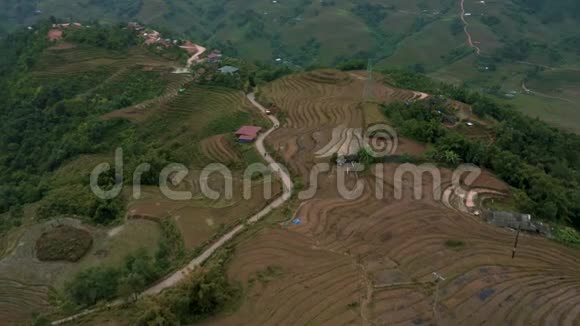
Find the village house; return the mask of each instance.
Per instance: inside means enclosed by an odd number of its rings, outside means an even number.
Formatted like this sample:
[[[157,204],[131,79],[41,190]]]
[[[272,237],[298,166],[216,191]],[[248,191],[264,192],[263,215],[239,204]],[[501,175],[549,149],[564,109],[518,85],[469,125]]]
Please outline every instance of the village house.
[[[526,232],[535,233],[550,237],[551,235],[550,227],[539,221],[533,221],[531,215],[527,214],[523,214],[500,211],[487,211],[482,215],[486,222],[501,227],[507,227],[513,229],[520,229]]]
[[[231,66],[224,66],[218,69],[221,72],[219,73],[230,75],[235,73],[239,71],[239,68],[238,68]]]
[[[242,126],[236,131],[235,135],[240,143],[250,143],[256,140],[258,136],[262,129],[261,127],[253,126]]]
[[[207,59],[209,63],[216,63],[221,61],[222,55],[222,54],[216,51],[213,52],[207,56]]]

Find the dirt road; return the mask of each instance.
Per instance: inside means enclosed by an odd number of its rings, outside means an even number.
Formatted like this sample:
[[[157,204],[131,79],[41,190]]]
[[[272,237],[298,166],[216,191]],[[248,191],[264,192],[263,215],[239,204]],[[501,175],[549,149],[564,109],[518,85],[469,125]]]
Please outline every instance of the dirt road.
[[[267,115],[267,117],[273,122],[273,127],[259,136],[255,144],[258,151],[270,165],[274,172],[279,176],[283,183],[283,195],[275,200],[255,215],[249,217],[245,223],[241,223],[210,246],[197,257],[190,261],[186,266],[172,274],[160,282],[141,293],[139,297],[158,294],[166,289],[174,286],[186,278],[192,270],[201,265],[207,260],[220,248],[240,232],[248,225],[254,224],[287,201],[292,196],[293,184],[290,176],[280,163],[276,162],[267,151],[264,144],[265,139],[281,125],[275,116]],[[59,320],[52,322],[52,325],[61,325],[75,320],[90,314],[112,307],[120,306],[126,302],[122,299],[118,299],[103,307],[89,309],[75,315]],[[254,93],[251,93],[246,96],[250,102],[265,115],[266,115],[266,109],[256,101]]]
[[[190,46],[180,46],[180,48],[188,50],[190,49],[194,49],[196,50],[195,54],[190,57],[187,62],[187,68],[190,68],[191,66],[199,61],[199,57],[206,51],[206,48],[196,44],[194,44]]]
[[[534,91],[526,87],[525,81],[523,81],[521,86],[524,91],[529,94],[531,94],[542,97],[547,98],[563,101],[570,103],[575,104],[576,102],[566,98],[555,96],[550,95]]]
[[[474,43],[471,35],[468,30],[469,25],[465,17],[466,12],[465,11],[464,4],[465,0],[460,0],[460,5],[461,9],[460,14],[460,18],[462,21],[464,25],[464,31],[466,35],[467,39],[468,45],[476,50],[477,55],[481,55],[481,49],[477,46]]]

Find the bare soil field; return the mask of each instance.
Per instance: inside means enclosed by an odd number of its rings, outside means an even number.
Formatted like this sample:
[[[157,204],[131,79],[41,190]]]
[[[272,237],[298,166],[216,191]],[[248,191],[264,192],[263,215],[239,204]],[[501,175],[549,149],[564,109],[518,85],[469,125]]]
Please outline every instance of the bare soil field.
[[[263,192],[264,186],[262,180],[255,180],[250,184],[251,195],[249,199],[243,199],[243,182],[240,176],[233,178],[233,190],[231,199],[225,199],[224,179],[220,177],[212,178],[208,183],[211,189],[221,193],[221,198],[214,200],[208,198],[202,193],[198,182],[193,182],[188,185],[190,191],[194,194],[192,200],[182,201],[171,200],[162,195],[156,187],[150,187],[143,189],[143,195],[141,199],[130,202],[128,210],[130,218],[143,218],[154,219],[173,218],[183,237],[186,249],[192,249],[210,239],[218,232],[236,224],[241,220],[257,212],[280,194],[282,190],[280,183],[276,181],[273,182],[272,187],[271,197],[265,197]],[[179,190],[186,190],[185,187]]]
[[[301,218],[301,224],[267,228],[239,245],[229,270],[230,279],[241,282],[246,297],[239,311],[215,322],[221,324],[245,324],[276,325],[281,323],[298,324],[436,324],[449,325],[482,324],[497,325],[508,319],[518,325],[543,324],[575,325],[580,321],[579,302],[580,261],[577,250],[565,248],[551,241],[532,235],[522,235],[516,259],[510,259],[514,236],[513,232],[482,223],[474,217],[448,208],[428,195],[419,201],[412,198],[411,179],[403,178],[404,198],[396,201],[388,191],[384,200],[375,199],[374,178],[367,178],[365,194],[357,200],[348,201],[334,195],[332,182],[322,185],[316,198],[305,202],[294,216]],[[390,165],[385,167],[384,189],[393,189],[393,176],[396,166]],[[483,174],[473,187],[500,185],[491,175]],[[445,276],[437,292],[432,272]],[[432,190],[432,180],[426,178],[423,183],[425,194]],[[445,245],[450,239],[464,244],[458,249]],[[444,172],[444,179],[450,176]]]
[[[406,173],[400,181],[395,178],[396,164],[386,164],[379,175],[371,168],[367,174],[347,175],[347,189],[353,189],[357,181],[363,182],[364,190],[360,197],[349,200],[340,197],[336,184],[341,167],[320,176],[316,197],[299,203],[299,209],[288,217],[288,222],[273,226],[266,225],[255,234],[240,240],[228,270],[229,278],[243,287],[243,300],[238,310],[211,320],[208,324],[231,325],[329,324],[384,325],[471,325],[475,324],[498,325],[508,321],[513,325],[576,325],[580,323],[580,252],[532,234],[521,234],[516,259],[510,258],[515,232],[486,224],[466,211],[470,190],[509,194],[509,187],[486,170],[464,192],[452,187],[450,170],[441,168],[441,184],[428,174],[418,183],[423,195],[418,199],[413,196],[415,187],[412,175]],[[270,143],[294,173],[305,179],[316,160],[314,153],[331,141],[333,129],[339,126],[361,127],[362,119],[356,104],[361,101],[362,85],[354,76],[348,83],[337,73],[337,82],[331,83],[326,72],[317,82],[312,76],[294,75],[274,82],[263,89],[261,96],[275,103],[286,117],[281,129],[271,135]],[[400,151],[421,154],[425,146],[402,138]],[[385,87],[381,91],[384,101],[399,99],[401,93]],[[433,272],[439,273],[446,279],[436,284]],[[376,196],[377,183],[382,185],[383,196]],[[402,199],[395,199],[395,189],[402,189]],[[298,223],[289,223],[297,217]]]

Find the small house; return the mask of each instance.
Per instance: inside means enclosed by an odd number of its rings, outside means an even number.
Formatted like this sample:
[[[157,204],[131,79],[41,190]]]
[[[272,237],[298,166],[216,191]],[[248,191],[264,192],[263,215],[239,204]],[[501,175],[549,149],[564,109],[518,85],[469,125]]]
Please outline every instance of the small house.
[[[250,143],[256,140],[258,136],[258,134],[262,131],[262,127],[252,126],[242,126],[236,131],[235,135],[238,139],[238,142],[243,143]]]
[[[224,74],[231,75],[239,71],[239,68],[238,68],[231,66],[224,66],[218,69],[220,72],[220,73]]]
[[[63,31],[58,29],[51,29],[50,31],[49,29],[47,36],[49,40],[49,41],[54,42],[62,39],[63,37]]]
[[[520,229],[526,232],[535,233],[550,237],[551,234],[549,226],[546,225],[539,221],[533,221],[531,215],[527,214],[523,214],[500,211],[486,211],[483,215],[484,219],[489,223],[498,226],[502,227],[506,227],[514,229]]]
[[[219,61],[221,60],[222,56],[223,55],[219,53],[214,51],[214,52],[208,55],[207,58],[210,63],[220,62]]]

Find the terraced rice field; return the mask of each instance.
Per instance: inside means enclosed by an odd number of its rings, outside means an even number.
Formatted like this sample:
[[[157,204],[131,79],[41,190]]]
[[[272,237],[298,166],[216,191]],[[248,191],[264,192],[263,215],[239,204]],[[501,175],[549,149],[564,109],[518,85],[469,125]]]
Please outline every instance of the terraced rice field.
[[[312,166],[321,159],[326,161],[337,150],[343,155],[356,153],[360,147],[360,141],[363,128],[373,124],[384,122],[376,105],[362,105],[365,80],[365,72],[355,72],[347,73],[335,70],[318,70],[284,77],[261,88],[260,94],[264,99],[279,107],[284,118],[281,127],[268,138],[269,146],[279,151],[293,173],[306,179]],[[396,101],[417,100],[420,96],[414,92],[386,86],[379,82],[371,83],[374,102],[387,103]]]
[[[368,174],[347,174],[347,189],[353,189],[358,180],[365,188],[359,197],[349,200],[341,197],[337,188],[338,173],[346,173],[342,167],[321,175],[315,197],[298,203],[299,208],[283,224],[267,226],[238,241],[237,249],[228,269],[229,278],[244,288],[243,302],[236,312],[212,320],[212,324],[227,325],[249,324],[264,325],[296,324],[415,325],[499,325],[507,322],[511,325],[580,325],[580,252],[535,235],[521,234],[516,258],[512,260],[511,255],[515,232],[486,224],[470,213],[476,192],[509,194],[510,188],[485,170],[463,193],[451,185],[452,171],[441,169],[441,183],[426,174],[416,187],[411,175],[396,179],[397,164],[385,164],[379,174],[372,168]],[[306,177],[316,160],[315,153],[331,141],[332,130],[337,127],[355,126],[362,121],[356,105],[363,88],[353,77],[349,83],[312,82],[312,76],[295,75],[276,81],[264,88],[262,94],[283,110],[287,119],[280,130],[272,134],[270,144],[282,157],[293,172]],[[426,148],[404,139],[402,147],[419,154]],[[446,279],[436,284],[433,272],[439,273]],[[413,192],[417,187],[422,190],[422,198],[414,198]],[[396,186],[402,190],[402,199],[395,199]],[[383,196],[376,196],[377,184],[381,185]],[[299,224],[289,223],[293,218],[300,218]]]
[[[122,118],[131,120],[137,122],[143,121],[150,117],[155,111],[155,110],[176,98],[179,94],[179,90],[193,79],[190,75],[175,74],[165,73],[166,84],[166,88],[164,92],[161,96],[154,98],[148,100],[129,107],[111,112],[103,116],[106,119]],[[107,81],[109,81],[116,76],[112,75]]]
[[[370,324],[393,325],[424,324],[458,325],[477,324],[500,325],[506,320],[516,325],[573,325],[580,322],[580,261],[577,250],[567,249],[548,240],[531,235],[522,235],[516,260],[510,259],[514,236],[513,232],[482,223],[474,217],[449,208],[429,196],[419,201],[411,197],[412,180],[404,179],[406,194],[402,200],[395,200],[388,190],[384,200],[375,199],[373,179],[368,178],[365,193],[358,200],[348,201],[333,194],[332,182],[321,186],[317,198],[304,202],[294,217],[301,217],[301,224],[269,228],[240,244],[229,270],[230,277],[244,285],[246,295],[244,303],[238,313],[219,321],[228,324],[243,323],[269,325],[284,323],[315,324]],[[391,189],[395,183],[392,177],[396,166],[387,166],[385,170],[384,189]],[[495,185],[502,189],[501,183],[484,176],[475,183],[475,187]],[[276,266],[276,275],[261,281],[266,266]],[[449,248],[445,243],[449,240],[458,240],[465,244],[460,248]],[[432,272],[437,272],[445,277],[436,290]],[[432,190],[432,180],[423,183],[425,193]]]
[[[46,51],[34,67],[35,74],[40,75],[49,75],[75,73],[83,72],[105,67],[112,71],[116,71],[125,67],[138,66],[145,66],[159,68],[170,69],[177,65],[177,63],[155,57],[140,48],[133,48],[126,53],[114,52],[99,48],[87,47],[74,47],[69,49]]]
[[[51,221],[27,226],[23,232],[15,229],[16,245],[0,259],[0,308],[0,325],[13,325],[24,320],[29,320],[36,313],[52,312],[54,308],[49,300],[49,294],[53,289],[61,290],[65,282],[69,281],[76,273],[89,267],[102,266],[119,266],[122,262],[126,255],[133,253],[140,248],[145,248],[151,255],[156,251],[161,232],[156,223],[144,220],[133,220],[126,223],[116,232],[109,234],[108,230],[82,224],[80,221],[71,219],[59,219],[58,223]],[[43,262],[36,259],[35,244],[42,233],[53,228],[59,224],[68,225],[91,232],[94,240],[93,246],[83,258],[76,263],[62,262]]]
[[[217,135],[208,138],[202,141],[201,145],[203,153],[210,158],[216,162],[227,164],[238,162],[241,160],[241,155],[238,150],[234,145],[232,139],[228,138],[228,135]]]
[[[12,325],[23,320],[27,320],[35,313],[39,313],[46,312],[49,305],[49,287],[45,285],[37,285],[21,283],[15,280],[7,279],[0,279],[0,287],[2,290],[2,295],[0,298],[0,325]]]
[[[210,119],[217,116],[221,113],[234,113],[238,111],[245,112],[252,112],[250,103],[246,100],[244,95],[241,91],[237,91],[227,88],[196,85],[190,85],[182,95],[176,98],[168,104],[164,114],[171,119],[188,119],[190,122],[201,120],[198,125],[202,125],[205,119]]]

